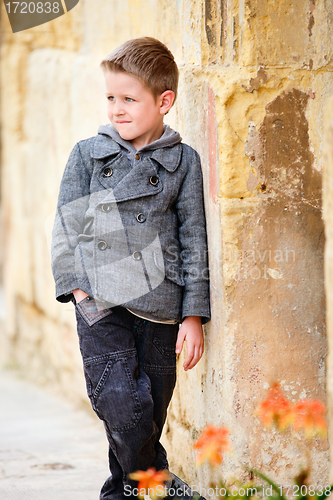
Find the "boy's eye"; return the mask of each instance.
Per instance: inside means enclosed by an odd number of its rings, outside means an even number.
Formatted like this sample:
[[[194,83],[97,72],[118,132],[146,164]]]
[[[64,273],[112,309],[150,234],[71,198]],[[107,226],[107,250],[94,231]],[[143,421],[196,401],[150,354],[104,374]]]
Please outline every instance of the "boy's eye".
[[[114,101],[115,100],[114,96],[107,96],[107,99],[110,101]]]
[[[134,99],[130,98],[131,97],[126,97],[126,101],[130,102],[134,102]]]

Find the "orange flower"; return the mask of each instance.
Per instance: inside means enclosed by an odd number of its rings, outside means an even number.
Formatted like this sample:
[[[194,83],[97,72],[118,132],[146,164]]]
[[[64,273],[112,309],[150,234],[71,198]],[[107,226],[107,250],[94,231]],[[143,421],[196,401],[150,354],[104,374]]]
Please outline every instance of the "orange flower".
[[[208,425],[203,431],[200,437],[194,444],[193,448],[201,450],[196,459],[197,464],[201,465],[203,462],[208,461],[212,465],[216,465],[222,462],[223,458],[223,453],[231,448],[228,439],[229,432],[227,428],[221,427],[216,427],[212,425]]]
[[[256,413],[260,416],[261,422],[267,427],[271,427],[273,423],[279,430],[284,430],[287,426],[292,424],[295,418],[293,406],[288,399],[286,399],[280,387],[279,383],[274,383],[269,389],[267,398],[263,401],[261,403]]]
[[[320,400],[305,399],[297,402],[295,406],[295,416],[294,429],[297,430],[303,429],[307,438],[310,438],[318,434],[323,437],[326,437],[327,433],[327,424],[325,416],[326,412],[326,408]]]
[[[142,499],[147,495],[154,500],[158,498],[162,498],[166,496],[164,483],[172,478],[167,470],[156,471],[155,468],[150,468],[146,471],[137,471],[130,474],[127,476],[131,479],[138,481],[138,497]]]

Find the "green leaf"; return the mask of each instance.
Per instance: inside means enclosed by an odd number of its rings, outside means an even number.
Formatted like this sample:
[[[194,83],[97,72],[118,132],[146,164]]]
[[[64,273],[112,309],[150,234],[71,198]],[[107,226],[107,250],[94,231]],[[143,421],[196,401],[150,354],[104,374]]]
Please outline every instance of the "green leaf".
[[[325,493],[324,493],[316,498],[318,498],[318,500],[324,500],[330,495],[328,495]],[[329,491],[332,492],[333,488],[333,484],[332,486],[331,484],[330,489]]]
[[[222,482],[224,481],[220,481],[220,492],[221,490],[221,489],[225,489],[226,493],[226,495],[224,497],[225,499],[231,496],[231,494],[225,483]]]
[[[255,469],[250,468],[246,470],[248,470],[268,483],[273,489],[277,494],[278,498],[279,498],[282,500],[287,500],[286,498],[281,492],[280,488],[271,480],[265,475],[259,471]]]

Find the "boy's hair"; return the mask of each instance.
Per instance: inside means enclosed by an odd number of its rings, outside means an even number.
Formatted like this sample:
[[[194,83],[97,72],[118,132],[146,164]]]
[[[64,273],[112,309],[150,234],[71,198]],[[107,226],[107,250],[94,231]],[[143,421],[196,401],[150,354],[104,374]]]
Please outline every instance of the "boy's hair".
[[[119,71],[128,73],[137,77],[152,93],[155,99],[166,90],[171,90],[177,95],[178,82],[179,74],[177,65],[171,52],[163,43],[156,39],[151,37],[143,37],[130,40],[119,46],[101,61],[101,66],[104,72],[109,71]]]

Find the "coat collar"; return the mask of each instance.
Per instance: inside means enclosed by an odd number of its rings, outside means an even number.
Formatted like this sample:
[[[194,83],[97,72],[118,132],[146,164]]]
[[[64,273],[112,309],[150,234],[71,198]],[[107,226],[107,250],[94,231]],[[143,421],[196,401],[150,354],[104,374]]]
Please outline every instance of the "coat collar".
[[[150,156],[154,160],[164,167],[168,172],[174,172],[178,167],[181,160],[182,152],[182,147],[181,142],[173,146],[161,148],[154,150]],[[103,134],[98,134],[95,139],[92,150],[91,156],[96,159],[101,159],[117,154],[122,150],[119,144],[109,137]]]
[[[102,134],[98,134],[95,138],[93,145],[91,156],[95,159],[102,159],[115,154],[120,153],[121,149],[120,145],[118,144],[110,138]]]

